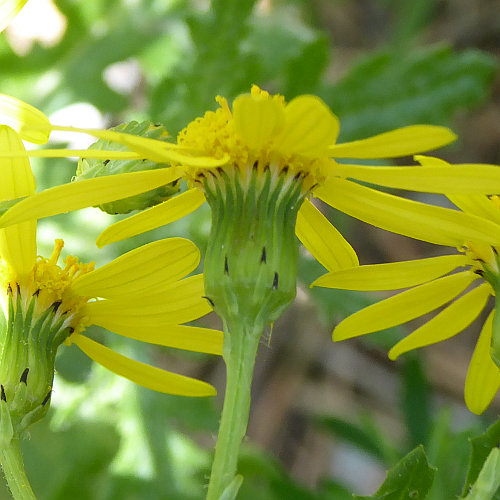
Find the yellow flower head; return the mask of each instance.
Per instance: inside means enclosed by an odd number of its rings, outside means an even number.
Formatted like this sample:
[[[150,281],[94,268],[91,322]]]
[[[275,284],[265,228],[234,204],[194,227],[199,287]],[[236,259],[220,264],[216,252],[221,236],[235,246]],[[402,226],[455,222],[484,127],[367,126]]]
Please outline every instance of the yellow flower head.
[[[221,97],[216,98],[220,106],[215,112],[210,111],[190,124],[179,134],[178,145],[215,158],[229,158],[228,167],[238,169],[243,177],[247,177],[252,168],[262,172],[266,169],[275,170],[278,175],[286,169],[290,176],[301,180],[305,192],[324,181],[328,173],[329,157],[328,147],[335,142],[339,129],[338,119],[321,100],[314,96],[301,96],[286,104],[284,98],[278,94],[273,96],[254,85],[250,94],[245,94],[236,98],[231,112],[226,99]],[[193,167],[190,172],[194,179],[205,174],[207,169]]]
[[[137,340],[189,350],[218,354],[222,353],[222,333],[215,330],[181,325],[205,315],[211,308],[204,298],[203,275],[182,279],[199,264],[199,251],[191,241],[179,238],[157,241],[134,250],[97,269],[92,264],[83,264],[74,256],[65,257],[62,267],[58,263],[63,245],[62,240],[57,240],[52,255],[48,258],[36,256],[36,218],[0,229],[0,376],[2,401],[8,405],[12,425],[21,433],[29,424],[42,417],[47,410],[51,394],[55,355],[60,345],[74,343],[93,359],[112,371],[150,389],[168,393],[196,396],[207,396],[215,393],[214,388],[203,382],[165,371],[125,357],[81,334],[87,326],[95,324]],[[35,197],[33,176],[25,150],[16,132],[6,126],[0,126],[1,149],[11,151],[15,158],[0,158],[0,203],[20,198],[28,199]]]
[[[333,271],[318,278],[311,286],[356,290],[394,290],[407,288],[409,289],[357,312],[340,322],[333,332],[333,340],[338,341],[386,329],[414,319],[445,306],[440,312],[395,345],[389,352],[389,357],[393,360],[405,352],[445,340],[459,333],[472,323],[487,306],[489,297],[494,296],[496,301],[495,310],[490,313],[484,325],[470,364],[465,387],[465,401],[472,412],[480,414],[487,408],[500,387],[500,324],[494,312],[500,307],[500,278],[499,245],[491,245],[475,240],[465,240],[458,244],[458,254],[395,263],[360,266],[356,268]],[[500,228],[500,214],[496,197],[457,195],[449,195],[450,200],[464,212],[485,219],[493,226]],[[447,171],[454,168],[439,160],[421,158],[423,165],[438,164]],[[460,272],[455,271],[459,268],[466,268]]]
[[[245,193],[253,181],[263,189],[268,176],[272,187],[283,181],[282,187],[299,189],[295,233],[314,257],[329,270],[348,268],[358,263],[356,254],[350,245],[311,202],[313,196],[333,207],[363,221],[394,232],[438,244],[458,246],[467,240],[500,246],[500,227],[475,215],[423,204],[378,191],[357,182],[435,193],[490,194],[500,191],[500,171],[492,166],[460,165],[443,173],[443,166],[434,164],[421,167],[365,166],[334,162],[338,158],[391,158],[434,149],[455,140],[454,134],[446,128],[422,125],[408,126],[365,139],[337,144],[338,119],[318,97],[306,95],[297,97],[287,104],[282,96],[273,96],[253,86],[251,93],[238,96],[230,106],[224,98],[218,98],[219,108],[193,121],[179,135],[177,144],[110,130],[90,130],[52,125],[39,110],[8,96],[0,96],[0,112],[27,140],[42,142],[54,130],[91,134],[106,141],[113,141],[124,145],[129,150],[41,150],[28,152],[33,156],[79,156],[103,160],[148,160],[171,165],[157,170],[92,178],[53,188],[18,201],[0,217],[0,227],[93,205],[98,205],[149,191],[182,178],[192,182],[191,188],[181,194],[119,222],[104,231],[97,241],[100,246],[132,236],[178,219],[197,209],[206,199],[207,189],[216,194],[218,179],[224,177],[227,186],[239,184]]]

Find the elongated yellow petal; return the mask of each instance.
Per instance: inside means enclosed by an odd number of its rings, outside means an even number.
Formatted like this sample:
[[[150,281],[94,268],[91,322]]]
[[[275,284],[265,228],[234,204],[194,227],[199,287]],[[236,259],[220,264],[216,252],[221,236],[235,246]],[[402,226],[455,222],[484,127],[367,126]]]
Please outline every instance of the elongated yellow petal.
[[[443,146],[456,140],[456,135],[446,127],[423,125],[414,125],[397,129],[368,138],[341,144],[336,144],[330,147],[331,156],[335,158],[390,158],[411,155],[420,152],[429,151]]]
[[[375,291],[380,290],[394,290],[412,287],[438,278],[450,272],[458,267],[468,265],[469,259],[464,255],[449,255],[417,260],[363,266],[327,273],[313,282],[311,286],[320,286],[330,288],[353,290]]]
[[[28,158],[25,153],[24,147],[17,133],[11,127],[0,125],[0,148],[7,151],[18,152],[25,155],[15,159],[0,158],[0,202],[32,195],[35,190],[35,180],[33,176]],[[0,255],[19,276],[25,276],[32,270],[36,259],[36,220],[28,220],[28,221],[0,230]]]
[[[500,388],[500,370],[493,361],[490,355],[490,349],[492,333],[492,324],[495,311],[491,311],[482,329],[471,360],[468,371],[465,384],[465,401],[470,411],[479,415],[485,411]]]
[[[115,300],[103,300],[87,304],[86,309],[92,321],[96,324],[112,331],[120,329],[127,325],[131,327],[137,326],[143,328],[163,328],[168,325],[185,323],[197,319],[211,311],[208,301],[200,296],[180,296],[166,295],[162,298],[147,296],[143,298],[141,296],[131,297],[129,301]]]
[[[0,0],[0,32],[2,32],[10,23],[23,7],[26,4],[27,0]]]
[[[478,241],[496,245],[500,245],[500,226],[492,222],[473,215],[454,210],[434,206],[402,198],[374,190],[343,179],[331,178],[323,185],[315,191],[315,195],[333,207],[363,221],[384,229],[407,236],[436,244],[457,247],[461,246],[467,241]]]
[[[51,125],[48,118],[42,112],[30,105],[16,98],[2,94],[0,94],[0,124],[5,124],[11,126],[15,131],[19,133],[22,139],[37,144],[42,144],[46,143],[50,135],[51,129]]]
[[[130,338],[144,342],[170,347],[191,351],[218,355],[222,355],[223,337],[223,333],[217,330],[205,328],[180,325],[167,325],[157,328],[153,328],[136,325],[132,326],[124,324],[117,328],[112,329],[114,333]]]
[[[402,354],[411,350],[436,343],[447,339],[459,333],[472,323],[484,308],[491,293],[491,288],[489,284],[485,283],[459,298],[429,321],[399,342],[389,351],[389,358],[394,360]]]
[[[143,155],[133,152],[121,151],[99,150],[90,149],[84,150],[62,149],[37,149],[27,151],[28,157],[49,158],[58,158],[77,157],[87,159],[98,159],[105,160],[109,159],[111,160],[115,159],[119,160],[134,159],[143,159]],[[0,152],[0,158],[4,155]]]
[[[70,338],[84,353],[95,361],[116,374],[146,388],[163,393],[198,397],[215,395],[217,391],[210,385],[201,381],[173,373],[127,358],[96,342],[83,335],[75,335]]]
[[[491,201],[487,196],[481,195],[456,195],[448,194],[448,199],[464,212],[485,218],[500,225],[500,211]],[[455,166],[451,165],[443,160],[437,158],[418,155],[414,158],[424,166],[447,167],[452,173]],[[475,169],[471,179],[475,179],[478,176],[482,176],[482,172],[481,168],[486,165],[466,165]],[[500,169],[498,166],[487,166],[490,168]]]
[[[236,98],[233,103],[233,120],[236,131],[241,137],[250,150],[258,150],[269,143],[283,127],[285,119],[284,106],[280,101],[260,95],[256,96],[249,94],[244,94]]]
[[[97,238],[96,245],[100,248],[113,242],[120,241],[156,228],[179,219],[199,208],[206,201],[203,193],[195,188],[187,191],[158,205],[152,207],[120,221],[106,228]]]
[[[456,165],[451,168],[444,168],[440,166],[412,166],[406,167],[380,166],[339,165],[337,171],[343,176],[378,185],[408,190],[447,194],[495,194],[500,192],[500,167],[487,165],[480,167],[472,165]]]
[[[61,131],[84,133],[98,138],[123,144],[135,152],[146,158],[159,163],[172,162],[176,162],[185,165],[197,167],[215,167],[227,163],[228,157],[219,159],[211,157],[200,156],[196,156],[178,151],[175,144],[170,144],[163,141],[146,138],[125,133],[108,130],[87,129],[72,127],[59,126],[53,125],[51,129]]]
[[[83,180],[48,189],[38,193],[16,204],[0,218],[0,227],[4,227],[27,220],[35,218],[39,219],[45,217],[101,204],[135,195],[169,183],[179,178],[182,174],[182,170],[177,168],[165,168],[154,170],[128,173]]]
[[[326,152],[329,145],[335,142],[340,128],[339,121],[322,100],[315,96],[309,95],[302,95],[292,100],[285,108],[285,124],[280,135],[276,139],[273,149],[283,154],[298,154],[308,156],[320,156]]]
[[[84,296],[108,298],[128,297],[134,294],[143,294],[177,280],[183,277],[196,268],[200,259],[199,249],[190,241],[182,238],[171,238],[153,242],[135,249],[120,256],[109,263],[89,273],[77,277],[72,283],[71,288],[74,293]]]
[[[341,234],[315,206],[307,199],[305,199],[298,213],[295,231],[297,236],[302,243],[309,251],[325,268],[330,270],[348,268],[359,265],[358,259],[354,250]]]
[[[439,307],[453,299],[469,286],[478,276],[469,270],[429,282],[398,294],[361,310],[344,319],[335,329],[333,333],[333,341],[342,340],[389,328],[406,322],[421,316]]]

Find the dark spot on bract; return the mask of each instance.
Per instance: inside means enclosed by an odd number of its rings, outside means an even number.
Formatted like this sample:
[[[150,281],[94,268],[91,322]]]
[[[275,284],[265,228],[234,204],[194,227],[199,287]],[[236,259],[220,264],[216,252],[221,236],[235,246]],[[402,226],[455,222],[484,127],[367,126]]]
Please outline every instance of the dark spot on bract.
[[[29,371],[29,368],[26,368],[23,372],[20,378],[20,382],[23,383],[27,384],[27,379]]]
[[[42,406],[45,406],[50,399],[52,391],[53,390],[49,390],[49,391],[46,396],[42,403]]]
[[[273,284],[273,288],[276,289],[278,288],[278,283],[279,277],[277,272],[275,272],[274,277]]]
[[[264,263],[266,263],[267,259],[266,254],[266,250],[265,245],[262,250],[261,262]]]

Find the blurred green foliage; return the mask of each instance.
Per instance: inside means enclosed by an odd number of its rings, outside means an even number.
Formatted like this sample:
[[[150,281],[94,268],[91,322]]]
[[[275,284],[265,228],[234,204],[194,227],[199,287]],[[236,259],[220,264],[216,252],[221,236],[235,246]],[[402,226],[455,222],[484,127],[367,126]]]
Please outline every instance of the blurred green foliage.
[[[149,119],[163,123],[173,136],[193,119],[214,106],[217,93],[232,99],[255,83],[290,98],[302,93],[318,93],[341,119],[341,140],[350,140],[412,123],[451,124],[456,113],[484,103],[497,66],[491,55],[475,50],[456,51],[446,44],[421,46],[418,38],[437,10],[435,0],[373,1],[391,11],[392,21],[384,41],[363,53],[336,82],[329,75],[336,51],[330,33],[326,30],[317,3],[305,1],[214,0],[210,3],[181,0],[56,0],[56,5],[68,23],[61,41],[49,47],[36,42],[26,54],[16,54],[5,35],[0,36],[1,91],[26,100],[49,114],[75,103],[87,103],[95,107],[111,126],[131,119]],[[210,464],[210,447],[219,422],[215,401],[187,399],[153,393],[134,387],[90,363],[75,347],[64,349],[58,360],[58,372],[51,416],[32,429],[32,439],[24,443],[27,470],[40,499],[138,500],[143,499],[195,500],[203,498]],[[455,498],[463,488],[471,435],[479,433],[478,426],[461,432],[453,431],[446,411],[436,418],[432,411],[432,396],[420,358],[411,355],[403,364],[400,402],[407,435],[404,443],[398,443],[381,431],[368,414],[347,422],[333,415],[320,416],[318,426],[336,439],[347,441],[381,461],[386,468],[396,467],[374,498],[380,498],[413,460],[421,474],[419,484],[407,484],[432,500]],[[40,249],[47,254],[55,237],[65,236],[68,252],[102,263],[145,242],[172,235],[189,237],[204,251],[210,224],[210,211],[203,206],[190,217],[97,252],[94,242],[100,231],[121,216],[111,217],[93,209],[40,221]],[[300,484],[274,458],[247,445],[240,456],[240,472],[246,477],[238,498],[329,500],[352,499],[351,493],[336,479],[324,478],[313,492]],[[311,292],[319,317],[330,327],[334,317],[342,317],[374,301],[373,297],[358,293],[316,289]],[[209,358],[142,345],[94,328],[90,333],[137,359],[189,362]],[[39,189],[71,181],[76,165],[68,160],[33,161]],[[489,436],[473,441],[472,459],[465,487],[473,483],[487,454],[483,445],[494,446]],[[136,69],[125,91],[105,76],[112,65],[133,61]],[[318,263],[302,256],[299,271],[300,280],[307,285],[324,271]],[[380,346],[390,345],[399,331],[372,336],[368,341]],[[330,211],[337,227],[348,236],[351,223],[346,216]],[[420,448],[410,452],[419,442],[425,445],[430,463],[438,469],[435,478]],[[10,496],[0,484],[0,499]]]

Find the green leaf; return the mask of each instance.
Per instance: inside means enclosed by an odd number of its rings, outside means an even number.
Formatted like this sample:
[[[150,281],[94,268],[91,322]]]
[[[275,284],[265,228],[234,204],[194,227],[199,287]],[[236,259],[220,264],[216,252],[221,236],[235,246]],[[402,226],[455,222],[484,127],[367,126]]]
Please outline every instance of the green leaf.
[[[321,36],[306,45],[298,56],[289,61],[286,68],[287,79],[287,83],[284,93],[289,101],[297,95],[310,93],[317,88],[321,75],[328,63],[330,50],[328,36]],[[301,74],[301,78],[296,77]]]
[[[449,124],[452,117],[458,110],[471,108],[484,100],[496,69],[496,64],[492,57],[485,53],[474,50],[469,50],[458,53],[445,46],[434,46],[406,52],[397,50],[371,54],[359,61],[343,79],[333,85],[323,88],[321,95],[341,120],[341,140],[348,140],[367,136],[402,126],[421,123],[438,124]]]
[[[398,457],[398,453],[394,448],[391,442],[390,444],[385,437],[381,436],[379,431],[375,427],[369,416],[365,417],[361,425],[335,417],[324,416],[316,419],[318,426],[337,438],[344,440],[350,443],[381,460],[387,465],[391,465],[395,462],[394,457]]]
[[[432,423],[431,408],[429,386],[421,358],[418,354],[412,353],[404,358],[402,368],[402,392],[401,403],[407,426],[411,449],[421,443],[427,443]]]
[[[424,500],[431,487],[435,472],[435,469],[428,464],[426,456],[422,446],[419,446],[408,454],[388,472],[386,479],[377,492],[372,497],[360,496],[354,496],[354,500]]]
[[[487,431],[483,434],[470,440],[472,448],[470,458],[469,466],[462,496],[463,497],[468,493],[471,486],[476,482],[484,463],[490,453],[491,449],[500,445],[500,419],[499,419],[487,429]]]

